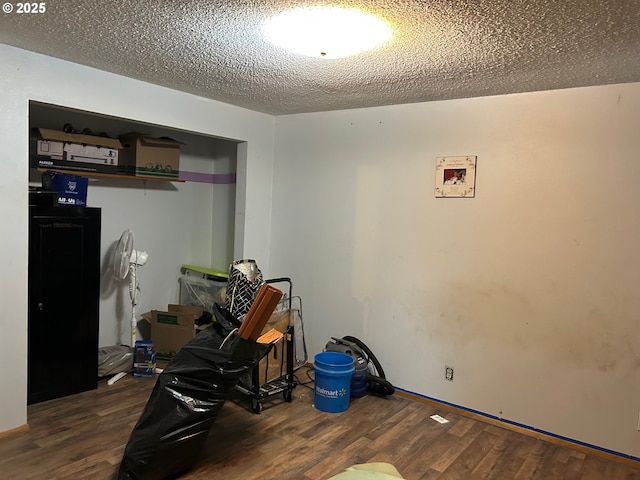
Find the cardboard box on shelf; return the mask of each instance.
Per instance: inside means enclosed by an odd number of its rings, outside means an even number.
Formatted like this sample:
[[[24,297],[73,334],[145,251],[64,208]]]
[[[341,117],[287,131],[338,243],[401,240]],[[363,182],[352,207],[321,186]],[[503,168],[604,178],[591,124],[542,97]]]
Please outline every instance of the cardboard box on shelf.
[[[32,133],[31,158],[31,167],[89,172],[108,173],[118,173],[120,151],[122,145],[119,139],[96,135],[78,134],[43,128],[35,128]]]
[[[150,334],[156,353],[157,359],[168,360],[174,357],[183,346],[193,338],[197,332],[195,321],[202,315],[203,309],[198,307],[178,305],[169,305],[166,311],[152,310],[142,315],[150,324]]]
[[[156,138],[136,132],[132,132],[119,136],[123,146],[120,172],[125,174],[143,177],[178,179],[180,167],[179,163],[180,157],[180,147],[182,143],[168,137]]]

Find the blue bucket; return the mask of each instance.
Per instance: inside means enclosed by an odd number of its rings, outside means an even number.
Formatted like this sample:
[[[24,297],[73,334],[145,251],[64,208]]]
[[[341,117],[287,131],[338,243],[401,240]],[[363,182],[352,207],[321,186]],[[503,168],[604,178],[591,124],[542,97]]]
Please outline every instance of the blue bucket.
[[[315,383],[314,404],[316,409],[331,413],[338,413],[347,410],[349,404],[351,380],[354,369],[354,359],[349,355],[336,352],[323,352],[315,355],[314,363],[315,379]]]

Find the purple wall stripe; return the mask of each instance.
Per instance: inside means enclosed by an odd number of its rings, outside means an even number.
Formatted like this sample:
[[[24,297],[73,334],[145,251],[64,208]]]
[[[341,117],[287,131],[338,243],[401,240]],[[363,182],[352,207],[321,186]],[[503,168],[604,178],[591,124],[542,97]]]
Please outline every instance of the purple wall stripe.
[[[179,179],[190,182],[208,183],[215,184],[236,184],[236,173],[220,174],[212,174],[193,172],[188,171],[180,170]]]

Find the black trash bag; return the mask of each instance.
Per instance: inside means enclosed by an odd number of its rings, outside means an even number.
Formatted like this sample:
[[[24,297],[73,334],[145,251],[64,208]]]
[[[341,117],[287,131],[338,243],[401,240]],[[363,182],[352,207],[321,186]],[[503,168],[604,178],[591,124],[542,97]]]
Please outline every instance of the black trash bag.
[[[213,321],[217,323],[216,327],[221,335],[225,336],[235,328],[239,328],[243,323],[235,317],[226,307],[217,303],[214,303]]]
[[[216,321],[200,332],[178,352],[159,376],[147,404],[131,434],[125,449],[118,473],[118,480],[158,480],[172,478],[188,470],[196,461],[206,441],[210,429],[230,392],[242,376],[248,374],[268,351],[269,345],[260,344],[243,339],[235,333],[229,333],[229,328],[233,329],[232,316],[222,315],[228,313],[219,307],[214,310]]]

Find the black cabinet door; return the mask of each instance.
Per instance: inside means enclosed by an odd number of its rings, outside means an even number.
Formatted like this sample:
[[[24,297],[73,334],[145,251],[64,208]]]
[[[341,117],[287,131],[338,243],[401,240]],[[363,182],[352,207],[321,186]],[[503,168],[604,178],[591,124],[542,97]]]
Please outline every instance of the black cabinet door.
[[[59,207],[40,207],[30,206],[29,238],[28,371],[28,404],[35,403],[97,388],[100,269],[100,242],[101,212],[99,208]]]

